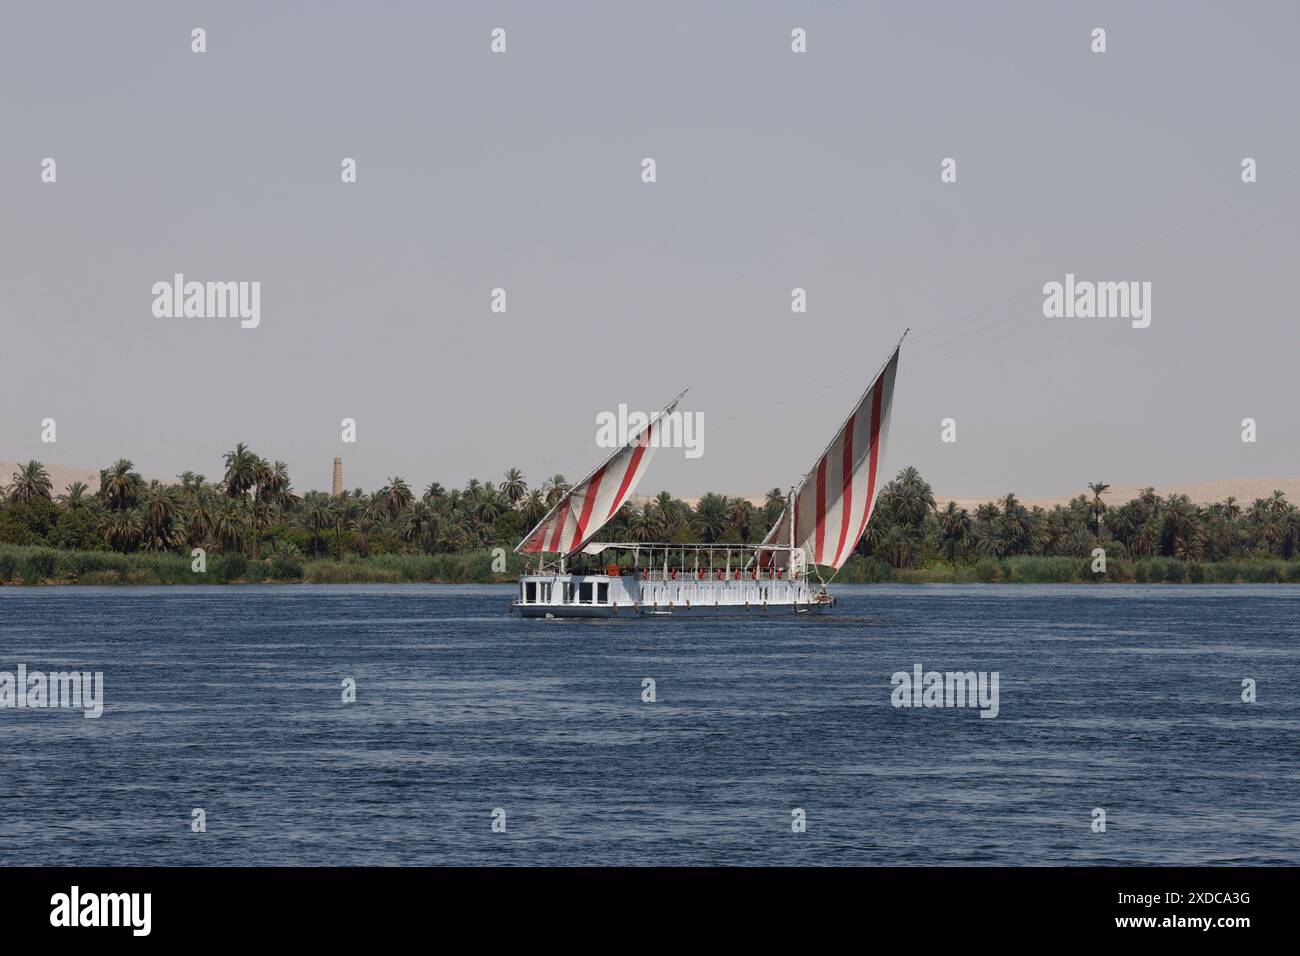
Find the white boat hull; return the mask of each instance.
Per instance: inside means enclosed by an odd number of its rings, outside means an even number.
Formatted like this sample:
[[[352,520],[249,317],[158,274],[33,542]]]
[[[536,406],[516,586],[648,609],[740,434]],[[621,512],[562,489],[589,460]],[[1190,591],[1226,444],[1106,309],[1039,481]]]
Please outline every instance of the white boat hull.
[[[676,617],[713,617],[827,613],[835,601],[805,580],[736,578],[724,580],[703,578],[687,573],[678,578],[644,578],[633,574],[617,575],[553,574],[524,575],[520,580],[520,590],[511,611],[527,618],[609,618],[623,616]]]

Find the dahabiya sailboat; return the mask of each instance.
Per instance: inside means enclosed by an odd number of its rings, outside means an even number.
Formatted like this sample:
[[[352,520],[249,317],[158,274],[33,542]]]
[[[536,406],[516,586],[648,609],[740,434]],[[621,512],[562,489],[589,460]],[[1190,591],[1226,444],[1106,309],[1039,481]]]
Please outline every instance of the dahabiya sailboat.
[[[866,528],[876,498],[886,446],[894,385],[902,339],[812,468],[789,492],[782,515],[759,544],[602,542],[595,539],[601,529],[632,496],[658,446],[664,417],[672,413],[683,391],[582,480],[574,485],[520,542],[515,552],[538,557],[536,572],[522,574],[512,609],[529,618],[587,618],[623,615],[716,616],[761,613],[823,613],[835,606],[819,568],[840,569],[853,553]],[[577,554],[599,569],[594,573],[568,569]]]

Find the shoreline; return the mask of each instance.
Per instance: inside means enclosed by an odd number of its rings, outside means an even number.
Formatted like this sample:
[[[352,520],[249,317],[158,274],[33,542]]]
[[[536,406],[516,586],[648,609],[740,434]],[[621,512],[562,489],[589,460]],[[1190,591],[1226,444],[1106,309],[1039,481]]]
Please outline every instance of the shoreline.
[[[0,586],[24,587],[285,584],[515,584],[526,563],[514,553],[506,554],[504,571],[492,570],[503,558],[489,550],[431,555],[390,554],[340,559],[306,559],[275,556],[251,561],[237,554],[209,556],[204,572],[194,571],[190,557],[172,552],[122,554],[104,551],[65,551],[45,546],[0,546]],[[1248,558],[1201,563],[1165,557],[1108,560],[1105,572],[1094,572],[1092,558],[1029,556],[961,562],[933,562],[917,567],[895,568],[876,558],[853,557],[832,583],[844,584],[1236,584],[1300,584],[1300,559]]]

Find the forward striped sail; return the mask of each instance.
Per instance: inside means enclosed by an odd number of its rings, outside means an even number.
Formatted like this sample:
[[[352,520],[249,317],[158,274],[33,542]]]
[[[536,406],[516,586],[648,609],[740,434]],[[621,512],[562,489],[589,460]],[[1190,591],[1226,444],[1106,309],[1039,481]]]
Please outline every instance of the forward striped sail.
[[[518,553],[555,553],[567,555],[579,550],[612,518],[633,493],[644,474],[659,442],[663,417],[671,413],[685,391],[678,395],[591,473],[567,492],[516,547]]]
[[[839,569],[848,560],[865,530],[875,502],[879,469],[885,453],[893,389],[902,341],[849,416],[841,429],[798,487],[793,497],[794,547],[804,549],[807,562]],[[764,544],[784,545],[790,541],[790,505],[764,540]]]

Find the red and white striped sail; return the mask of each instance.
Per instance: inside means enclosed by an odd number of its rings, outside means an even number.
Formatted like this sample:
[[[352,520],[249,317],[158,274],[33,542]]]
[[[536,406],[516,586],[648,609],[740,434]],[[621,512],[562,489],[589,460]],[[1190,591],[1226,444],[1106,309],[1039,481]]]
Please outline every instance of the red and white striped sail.
[[[684,390],[585,478],[564,495],[520,543],[515,550],[522,553],[557,553],[567,555],[579,550],[611,519],[634,492],[659,444],[662,420],[673,411]]]
[[[794,547],[804,549],[807,563],[840,568],[848,560],[865,530],[875,502],[885,450],[894,384],[901,343],[868,389],[829,446],[804,478],[794,495]],[[790,541],[790,506],[764,540],[764,544],[784,545]]]

